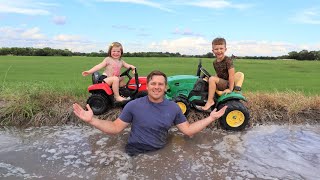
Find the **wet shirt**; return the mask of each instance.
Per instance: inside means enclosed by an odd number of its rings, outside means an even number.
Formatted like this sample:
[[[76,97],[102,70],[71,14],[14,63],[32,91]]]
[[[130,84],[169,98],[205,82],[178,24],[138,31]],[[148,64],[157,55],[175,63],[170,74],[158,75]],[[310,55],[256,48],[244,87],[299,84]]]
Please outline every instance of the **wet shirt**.
[[[107,76],[108,77],[117,76],[119,77],[121,73],[120,72],[120,71],[123,66],[124,61],[122,60],[114,60],[114,59],[110,57],[106,57],[104,60],[106,64],[106,68],[103,74]]]
[[[119,118],[123,121],[131,124],[131,131],[126,149],[129,154],[133,154],[138,153],[159,149],[165,146],[167,140],[168,130],[173,126],[181,123],[186,122],[186,118],[175,102],[165,99],[160,103],[154,103],[148,100],[148,95],[130,102],[126,105],[121,113]]]
[[[234,68],[233,61],[232,59],[226,56],[225,57],[222,61],[218,62],[217,59],[213,62],[213,65],[215,70],[218,77],[224,79],[228,81],[229,79],[229,75],[228,70],[232,68]]]

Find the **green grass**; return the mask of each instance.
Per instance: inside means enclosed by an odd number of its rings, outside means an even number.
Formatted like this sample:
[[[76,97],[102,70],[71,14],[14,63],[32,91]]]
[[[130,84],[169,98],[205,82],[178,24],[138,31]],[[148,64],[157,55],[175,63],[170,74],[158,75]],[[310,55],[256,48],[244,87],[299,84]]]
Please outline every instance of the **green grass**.
[[[32,57],[10,56],[0,56],[0,87],[1,91],[10,91],[18,93],[21,89],[33,89],[37,91],[46,90],[69,94],[78,96],[87,95],[87,88],[91,83],[91,76],[82,77],[81,72],[90,68],[103,60],[103,57]],[[234,60],[236,71],[242,71],[245,75],[245,80],[243,86],[243,90],[247,92],[285,92],[289,91],[300,92],[307,95],[320,95],[320,83],[319,76],[320,62],[318,61],[268,60]],[[140,58],[123,58],[129,63],[135,65],[138,69],[139,76],[145,76],[151,71],[157,69],[165,72],[168,76],[182,74],[188,74],[195,75],[199,58]],[[215,75],[212,65],[213,59],[207,59],[203,58],[202,61],[206,70]]]

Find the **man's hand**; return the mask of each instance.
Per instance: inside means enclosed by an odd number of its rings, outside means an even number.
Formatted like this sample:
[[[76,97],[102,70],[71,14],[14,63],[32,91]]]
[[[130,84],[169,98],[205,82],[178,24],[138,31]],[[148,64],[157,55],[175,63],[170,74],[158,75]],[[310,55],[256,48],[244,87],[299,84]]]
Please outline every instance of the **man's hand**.
[[[74,112],[76,116],[77,116],[84,121],[88,123],[90,123],[92,120],[93,116],[93,112],[88,103],[86,106],[88,110],[89,111],[84,110],[79,104],[75,103],[73,105]]]
[[[216,111],[217,109],[216,108],[210,113],[210,117],[214,119],[212,120],[215,120],[221,117],[225,112],[227,108],[227,106],[225,106],[218,111]]]

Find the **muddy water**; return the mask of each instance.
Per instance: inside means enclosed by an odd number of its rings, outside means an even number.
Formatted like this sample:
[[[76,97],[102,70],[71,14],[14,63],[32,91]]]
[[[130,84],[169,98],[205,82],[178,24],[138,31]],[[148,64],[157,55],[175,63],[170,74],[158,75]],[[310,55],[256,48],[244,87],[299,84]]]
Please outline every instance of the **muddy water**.
[[[305,179],[320,179],[320,126],[303,125],[299,126],[277,126],[257,126],[242,132],[228,132],[221,130],[205,130],[191,138],[185,137],[175,129],[171,129],[168,144],[164,149],[151,153],[130,157],[124,153],[124,149],[130,129],[126,129],[123,134],[114,136],[106,135],[97,130],[87,126],[66,126],[31,128],[22,130],[7,128],[0,130],[0,179],[140,179],[245,179],[290,179],[294,180]]]

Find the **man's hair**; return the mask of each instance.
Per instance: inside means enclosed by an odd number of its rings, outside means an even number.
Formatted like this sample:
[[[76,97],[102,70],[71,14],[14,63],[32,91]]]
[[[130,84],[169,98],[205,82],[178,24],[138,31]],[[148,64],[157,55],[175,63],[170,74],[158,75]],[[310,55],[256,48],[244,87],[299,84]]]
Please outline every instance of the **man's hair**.
[[[152,72],[148,74],[147,79],[147,83],[149,83],[153,77],[154,76],[163,76],[165,79],[165,83],[167,86],[167,78],[166,74],[158,70],[156,70],[152,71]]]
[[[108,56],[111,57],[111,51],[113,47],[120,47],[121,53],[122,56],[123,54],[123,48],[121,44],[122,43],[117,42],[113,42],[113,44],[112,42],[108,48]]]
[[[212,41],[212,45],[225,45],[226,47],[227,43],[226,45],[226,40],[223,38],[220,37],[216,38]]]

